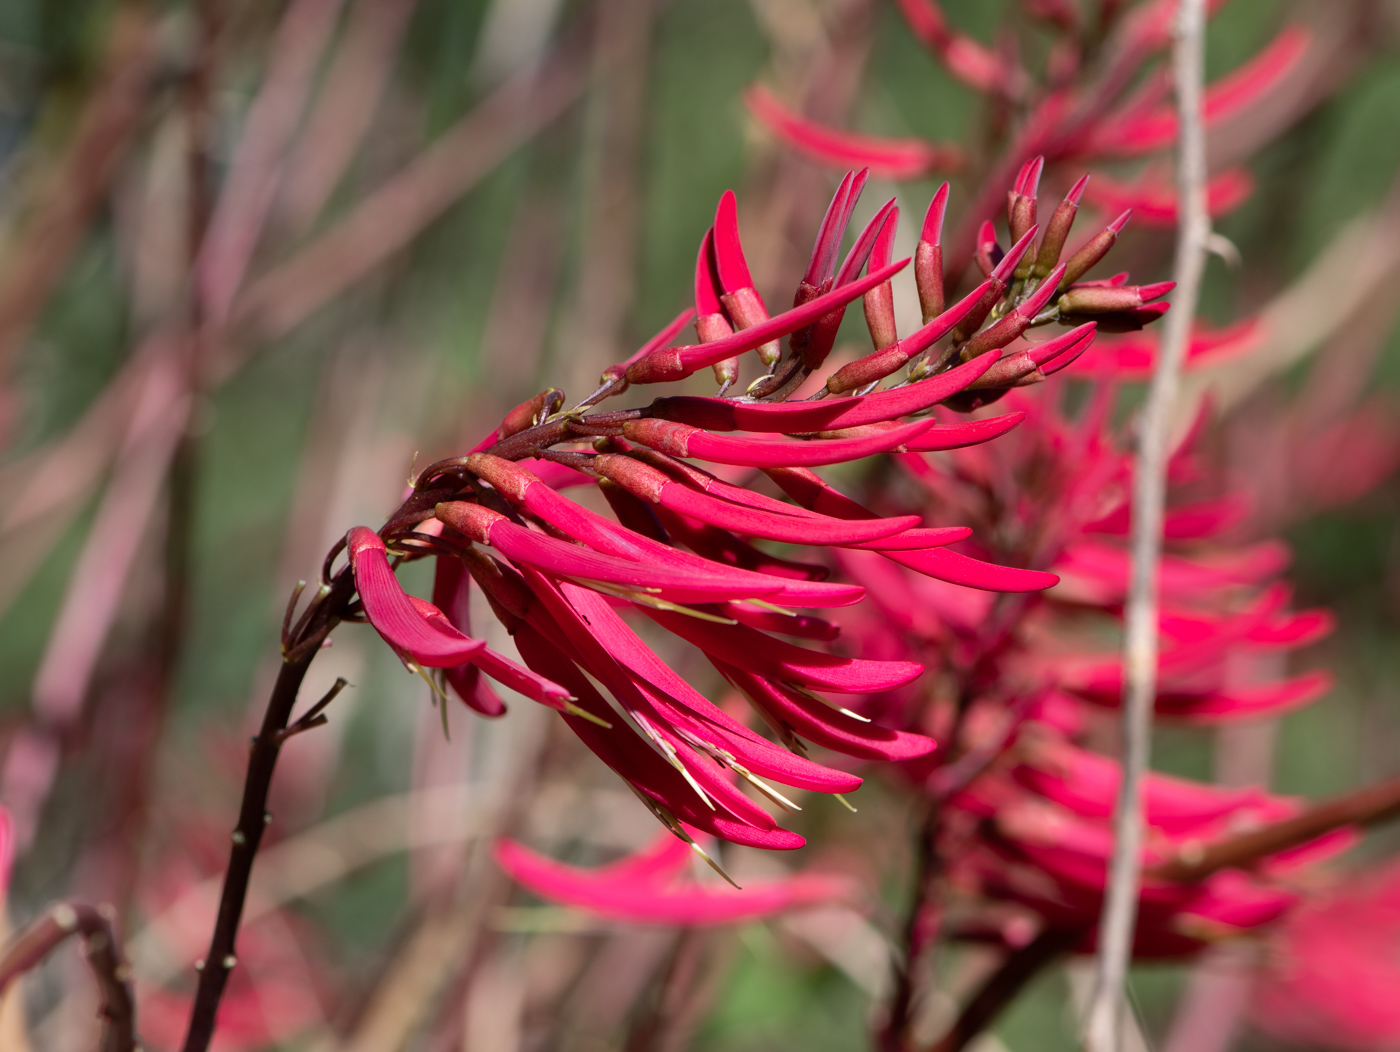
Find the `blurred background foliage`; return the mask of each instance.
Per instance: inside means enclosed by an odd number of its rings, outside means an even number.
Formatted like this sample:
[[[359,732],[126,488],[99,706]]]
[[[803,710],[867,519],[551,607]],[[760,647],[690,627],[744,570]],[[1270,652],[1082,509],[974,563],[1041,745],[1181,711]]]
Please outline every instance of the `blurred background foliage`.
[[[237,744],[266,684],[281,607],[293,580],[314,575],[321,550],[350,524],[382,518],[412,466],[476,441],[507,407],[552,383],[579,397],[602,365],[626,355],[686,304],[694,250],[722,190],[753,186],[756,158],[775,151],[744,111],[741,90],[774,72],[772,25],[817,16],[810,0],[675,0],[611,5],[622,15],[646,9],[642,49],[630,62],[632,100],[608,107],[606,77],[478,180],[402,250],[288,332],[259,343],[249,363],[201,400],[193,429],[188,608],[169,721],[163,733],[145,865],[154,864],[188,828],[195,807],[222,829],[235,804],[242,754]],[[1400,487],[1394,480],[1349,507],[1299,522],[1289,530],[1300,604],[1332,607],[1342,627],[1315,653],[1339,678],[1331,698],[1281,721],[1274,783],[1280,791],[1324,795],[1400,770],[1400,661],[1394,643],[1400,600]],[[1218,225],[1244,259],[1239,270],[1212,261],[1203,312],[1221,323],[1245,317],[1306,267],[1350,219],[1381,204],[1400,166],[1400,51],[1393,5],[1375,4],[1369,50],[1343,86],[1251,163],[1258,184],[1250,201]],[[531,62],[580,12],[563,0],[419,0],[365,139],[324,210],[304,232],[283,221],[258,248],[259,271],[287,258],[469,113],[519,64]],[[13,463],[76,424],[153,325],[139,308],[137,251],[145,230],[143,152],[130,154],[11,369],[0,421]],[[109,0],[5,0],[0,6],[0,226],[13,232],[79,119],[119,5]],[[425,689],[353,626],[338,636],[334,664],[355,685],[334,714],[326,745],[288,755],[295,823],[412,787],[425,736],[438,720]],[[869,1000],[852,979],[762,925],[734,936],[734,964],[694,1046],[729,1052],[860,1047]],[[891,4],[880,4],[849,125],[873,132],[976,141],[983,105],[918,47]],[[96,492],[80,508],[34,527],[56,543],[11,543],[5,562],[41,561],[0,618],[0,721],[12,730],[26,718],[34,675],[96,505]],[[322,957],[337,974],[369,980],[399,937],[414,893],[410,860],[394,854],[296,903],[324,931]],[[17,871],[10,915],[24,918],[72,882],[89,846],[113,818],[102,805],[110,771],[86,760],[82,741],[110,731],[115,715],[87,719],[45,811],[40,837]],[[221,6],[224,67],[217,77],[212,165],[226,166],[260,78],[280,3],[246,0]],[[1212,76],[1232,68],[1266,42],[1293,6],[1283,0],[1235,0],[1213,21],[1207,47]],[[1011,1050],[1072,1048],[1063,975],[1043,978],[997,1028]],[[93,695],[117,697],[150,619],[125,617],[105,649]],[[462,709],[451,714],[455,754],[481,758],[517,732],[476,723]],[[1136,983],[1148,1025],[1160,1025],[1182,969],[1140,968]],[[1157,765],[1203,777],[1210,757],[1197,734],[1164,733]],[[984,41],[1002,21],[1007,2],[946,0],[950,19]],[[608,784],[574,748],[551,735],[541,747],[558,762],[546,781]],[[147,607],[160,579],[160,543],[144,544],[122,609]],[[1388,391],[1400,384],[1400,334],[1388,320],[1372,383]],[[1167,276],[1166,241],[1131,242],[1133,274],[1145,281]],[[774,291],[795,285],[795,246],[760,278]],[[194,13],[158,4],[165,34],[195,33]],[[610,838],[621,847],[649,830],[638,808]],[[915,203],[932,193],[931,182],[899,187]],[[575,799],[560,824],[590,815]],[[833,174],[789,160],[829,186]],[[215,835],[206,852],[215,866],[222,850]],[[161,790],[187,794],[172,807]],[[139,134],[157,136],[158,115]]]

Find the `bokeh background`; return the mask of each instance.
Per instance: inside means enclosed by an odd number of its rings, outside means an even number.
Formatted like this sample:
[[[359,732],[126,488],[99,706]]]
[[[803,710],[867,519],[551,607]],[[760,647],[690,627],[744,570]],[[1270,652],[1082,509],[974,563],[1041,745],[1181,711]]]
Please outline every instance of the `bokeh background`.
[[[199,881],[220,872],[241,778],[245,742],[277,664],[276,633],[287,594],[349,525],[382,520],[417,463],[473,445],[509,407],[551,384],[577,397],[687,304],[695,249],[721,192],[734,187],[760,289],[790,289],[835,174],[785,152],[745,111],[741,92],[756,80],[790,91],[822,70],[813,106],[830,120],[872,132],[977,142],[988,113],[915,43],[892,4],[862,0],[251,0],[228,4],[5,0],[0,9],[0,746],[6,803],[32,804],[7,910],[21,922],[64,893],[117,902],[140,974],[175,976],[198,952],[207,928],[168,914]],[[285,997],[264,1010],[281,1048],[331,1048],[370,1016],[391,979],[417,961],[436,976],[423,1010],[476,1048],[611,1048],[674,934],[591,923],[495,890],[480,838],[503,827],[585,863],[647,840],[652,819],[578,744],[522,701],[493,725],[454,707],[447,741],[429,692],[362,628],[347,625],[313,673],[309,697],[343,674],[353,685],[332,708],[330,725],[288,746],[275,795],[278,891],[251,939]],[[1400,158],[1400,9],[1390,2],[1234,0],[1211,23],[1209,74],[1231,70],[1292,16],[1345,27],[1326,91],[1250,162],[1254,193],[1217,227],[1239,249],[1240,266],[1212,261],[1202,312],[1221,325],[1249,316],[1289,288],[1349,231],[1390,223]],[[1394,479],[1357,500],[1287,522],[1299,605],[1332,607],[1341,628],[1304,660],[1336,672],[1332,695],[1254,736],[1279,792],[1328,795],[1400,771],[1400,537]],[[827,922],[758,924],[722,935],[696,987],[690,1048],[733,1051],[862,1048],[880,969],[867,935]],[[1295,363],[1281,365],[1238,406],[1230,453],[1241,476],[1287,473],[1286,451],[1249,442],[1249,426],[1333,373],[1355,389],[1389,396],[1400,383],[1395,262],[1388,281]],[[871,784],[857,813],[813,807],[796,823],[805,833],[837,822],[885,868],[892,902],[907,878],[908,809],[895,792]],[[34,1048],[79,1048],[91,1035],[81,973],[60,957],[25,988]],[[1014,1052],[1074,1048],[1067,977],[1058,970],[1037,983],[996,1028]],[[78,588],[110,595],[115,609],[67,710],[59,699],[77,659],[51,641]],[[1133,984],[1149,1035],[1164,1031],[1185,967],[1139,967]],[[1166,732],[1157,741],[1158,768],[1210,778],[1212,746],[1201,732]],[[198,378],[189,408],[161,402],[140,362],[167,353]],[[1126,236],[1123,261],[1141,281],[1169,276],[1169,230]],[[950,19],[985,41],[1017,6],[1002,0],[946,0]],[[145,456],[135,390],[178,423],[167,460]],[[897,193],[917,215],[936,181],[873,186],[863,209]],[[200,230],[211,228],[246,245],[200,256]],[[145,1029],[173,1033],[183,1009],[171,993],[166,1030],[155,998]],[[1380,855],[1400,844],[1382,832],[1362,849]],[[214,316],[218,340],[188,339]],[[764,860],[736,858],[738,871],[761,872]]]

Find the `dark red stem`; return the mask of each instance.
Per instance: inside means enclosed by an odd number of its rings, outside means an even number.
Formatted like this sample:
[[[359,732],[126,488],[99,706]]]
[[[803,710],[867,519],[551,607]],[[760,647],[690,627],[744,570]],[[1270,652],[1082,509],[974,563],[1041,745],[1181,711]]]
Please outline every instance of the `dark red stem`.
[[[12,941],[0,958],[0,994],[21,975],[42,963],[51,952],[73,935],[82,938],[82,948],[100,988],[100,1016],[105,1022],[100,1052],[133,1052],[136,1048],[135,1010],[130,981],[130,970],[124,961],[108,912],[86,904],[61,902]]]
[[[328,591],[313,600],[313,609],[294,635],[271,694],[260,731],[253,740],[238,821],[232,836],[233,843],[210,947],[202,965],[192,1013],[182,1052],[207,1052],[214,1033],[218,1008],[231,972],[236,965],[236,940],[248,891],[254,860],[264,831],[271,818],[266,806],[276,764],[301,684],[324,639],[336,625],[354,593],[353,577],[347,566],[334,578]]]

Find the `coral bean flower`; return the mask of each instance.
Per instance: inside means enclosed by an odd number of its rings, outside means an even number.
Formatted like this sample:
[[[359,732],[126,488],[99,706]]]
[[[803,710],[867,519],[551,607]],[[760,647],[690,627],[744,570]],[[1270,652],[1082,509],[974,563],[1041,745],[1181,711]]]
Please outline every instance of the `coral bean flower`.
[[[693,840],[689,828],[737,843],[781,850],[802,845],[767,809],[797,810],[790,790],[846,794],[861,785],[860,775],[807,754],[811,745],[861,761],[926,761],[937,746],[922,730],[874,718],[887,699],[915,689],[927,663],[882,652],[867,657],[836,620],[806,611],[863,607],[870,599],[860,581],[828,579],[833,570],[880,562],[896,573],[987,591],[1035,594],[1060,580],[1045,569],[1000,565],[963,550],[973,531],[914,513],[881,513],[849,497],[812,469],[878,457],[970,450],[1011,438],[1027,416],[1022,408],[985,420],[948,418],[1044,380],[1088,348],[1102,319],[1149,302],[1155,286],[1061,287],[1068,267],[1026,221],[978,289],[947,307],[936,249],[947,190],[939,190],[925,217],[913,282],[926,317],[922,328],[901,340],[894,323],[893,282],[903,264],[889,262],[900,212],[892,201],[880,208],[842,259],[839,246],[867,177],[851,171],[838,186],[790,310],[770,313],[744,258],[734,195],[725,194],[696,257],[695,304],[624,362],[605,369],[599,389],[572,410],[554,387],[513,409],[471,453],[436,462],[417,476],[404,504],[380,531],[356,526],[344,541],[358,599],[346,613],[366,619],[402,659],[484,716],[500,716],[506,703],[491,682],[555,710],[679,840]],[[846,306],[860,296],[875,351],[823,380],[819,399],[789,401],[797,386],[823,366]],[[597,403],[647,385],[685,377],[712,364],[721,388],[714,398],[668,393],[634,409],[608,410]],[[473,638],[469,610],[477,589],[514,639],[519,661]],[[437,560],[432,601],[405,593],[394,572],[400,561]],[[727,683],[752,705],[754,726],[715,704],[704,690]],[[666,659],[690,648],[715,670],[704,682],[690,683]],[[796,878],[764,899],[769,909],[827,886]],[[1099,315],[1065,334],[1031,342],[1035,328],[1094,311]],[[702,898],[696,917],[736,917],[737,900]],[[555,872],[506,847],[521,874]],[[739,396],[730,392],[753,357],[761,373]],[[766,551],[769,542],[805,547],[808,561]],[[665,891],[657,916],[682,917],[686,910]],[[590,486],[602,500],[590,508],[564,491]],[[638,632],[644,620],[669,641],[655,650]],[[669,346],[692,319],[699,344]],[[745,485],[731,481],[735,467],[754,469]],[[1056,236],[1063,239],[1073,218],[1060,215]],[[1018,183],[1024,199],[1034,178]]]
[[[856,900],[856,888],[849,879],[829,874],[803,873],[784,878],[750,882],[741,890],[720,882],[706,885],[685,877],[696,859],[691,845],[666,834],[636,853],[594,870],[561,864],[508,839],[497,842],[495,849],[496,862],[518,883],[544,900],[572,907],[616,922],[692,927],[738,924],[793,910]]]

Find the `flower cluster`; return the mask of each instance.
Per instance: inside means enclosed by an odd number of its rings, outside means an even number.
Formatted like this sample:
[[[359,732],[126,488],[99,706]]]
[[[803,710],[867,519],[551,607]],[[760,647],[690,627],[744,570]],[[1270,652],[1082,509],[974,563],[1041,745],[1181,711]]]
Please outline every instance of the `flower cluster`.
[[[1260,1028],[1293,1044],[1368,1052],[1394,1048],[1400,1039],[1400,1009],[1393,996],[1400,929],[1400,870],[1392,863],[1343,880],[1291,914],[1272,941],[1257,983],[1252,1014]]]
[[[1096,163],[1146,162],[1129,182],[1097,170],[1087,190],[1089,204],[1111,215],[1131,207],[1146,224],[1169,225],[1175,220],[1175,197],[1164,152],[1176,141],[1177,119],[1169,97],[1169,72],[1151,63],[1169,45],[1174,0],[1154,0],[1134,6],[1120,3],[1077,4],[1062,0],[1024,5],[1043,24],[1052,39],[1043,71],[1035,75],[1010,48],[990,48],[951,26],[936,0],[897,0],[909,29],[952,77],[986,97],[995,114],[1013,109],[1022,114],[955,236],[958,270],[974,250],[977,227],[998,210],[1004,186],[1027,160],[1040,154],[1049,164],[1081,170]],[[897,180],[960,170],[968,165],[968,152],[958,145],[913,138],[885,138],[824,126],[792,110],[762,85],[751,88],[746,99],[753,114],[787,144],[815,160],[836,167],[867,165],[878,174]],[[1297,24],[1285,26],[1258,54],[1207,88],[1202,114],[1209,130],[1245,129],[1230,156],[1242,156],[1274,132],[1296,104],[1289,91],[1305,72],[1313,35]],[[1228,212],[1248,198],[1254,180],[1243,166],[1217,171],[1206,188],[1212,214]]]
[[[913,576],[855,553],[841,553],[842,567],[874,595],[876,611],[857,629],[868,646],[922,662],[953,688],[944,694],[909,694],[886,715],[898,725],[929,729],[949,746],[912,772],[921,788],[941,807],[935,850],[957,904],[950,922],[953,933],[1019,946],[1045,928],[1079,932],[1078,946],[1092,948],[1113,842],[1110,824],[1120,777],[1117,763],[1086,746],[1104,743],[1105,711],[1120,704],[1123,680],[1120,651],[1113,649],[1130,571],[1126,541],[1131,460],[1109,427],[1117,383],[1101,377],[1076,419],[1063,415],[1055,391],[1012,396],[1025,420],[1005,441],[930,458],[904,453],[897,460],[918,483],[922,501],[887,501],[933,515],[956,515],[973,524],[981,556],[1011,557],[1058,574],[1058,586],[1037,595],[1000,598]],[[1231,543],[1249,505],[1240,494],[1207,495],[1213,482],[1195,454],[1199,426],[1171,459],[1172,497],[1165,528],[1168,549],[1160,568],[1162,646],[1155,708],[1159,718],[1203,725],[1280,713],[1320,698],[1331,684],[1325,671],[1281,677],[1265,655],[1310,644],[1332,629],[1327,611],[1290,611],[1288,588],[1277,580],[1288,558],[1280,542]],[[1302,805],[1255,789],[1230,789],[1152,773],[1144,789],[1147,827],[1137,953],[1152,956],[1189,954],[1211,940],[1275,920],[1299,898],[1288,877],[1295,868],[1346,847],[1354,838],[1340,829],[1269,853],[1246,874],[1235,869],[1175,880],[1171,868],[1242,832],[1284,821]]]
[[[902,339],[895,328],[891,279],[910,261],[890,262],[899,209],[893,201],[880,208],[842,259],[839,251],[868,173],[847,173],[834,196],[790,310],[771,316],[744,262],[734,196],[726,192],[699,249],[694,306],[629,360],[605,371],[599,390],[569,411],[552,389],[518,408],[474,452],[433,464],[418,475],[403,506],[379,532],[358,526],[344,540],[361,612],[411,668],[434,669],[461,699],[485,716],[504,711],[489,679],[556,710],[588,747],[621,776],[672,833],[691,841],[693,829],[739,844],[788,850],[804,843],[735,784],[740,777],[779,808],[793,806],[774,784],[837,794],[859,786],[859,777],[807,758],[807,742],[863,759],[912,760],[934,752],[931,736],[881,725],[827,695],[874,699],[916,682],[926,668],[922,659],[856,657],[843,649],[838,623],[803,611],[850,608],[868,593],[861,584],[829,580],[825,554],[865,559],[920,580],[1012,592],[1036,591],[1056,583],[1055,575],[986,561],[949,547],[968,538],[967,527],[925,524],[922,514],[879,514],[840,493],[811,469],[894,451],[906,456],[978,445],[1014,429],[1024,412],[956,423],[938,413],[971,411],[1065,368],[1090,346],[1098,321],[1138,327],[1166,309],[1150,302],[1171,287],[1080,280],[1110,249],[1121,221],[1060,262],[1084,182],[1037,226],[1038,158],[1022,171],[1009,207],[1011,247],[987,246],[985,280],[955,304],[945,304],[940,234],[948,187],[935,194],[922,227],[913,269],[925,324]],[[643,616],[698,650],[750,703],[777,739],[762,736],[699,693],[643,641],[628,617]],[[594,408],[633,386],[682,379],[710,367],[720,385],[718,396],[675,395],[623,412]],[[821,377],[847,304],[861,296],[874,350]],[[513,637],[523,665],[472,638],[467,609],[477,587]],[[390,561],[429,556],[438,564],[432,603],[403,592]],[[790,501],[722,477],[735,468],[762,468]],[[794,561],[763,550],[756,540],[815,548],[819,562]],[[742,355],[752,350],[763,371],[734,397]],[[599,492],[613,518],[564,493],[573,486]],[[1070,331],[1040,342],[1026,339],[1032,328],[1058,322]],[[667,346],[693,317],[698,343]]]

